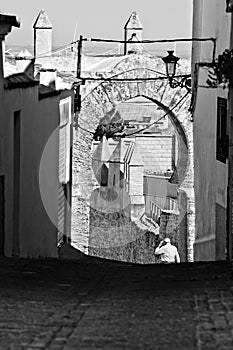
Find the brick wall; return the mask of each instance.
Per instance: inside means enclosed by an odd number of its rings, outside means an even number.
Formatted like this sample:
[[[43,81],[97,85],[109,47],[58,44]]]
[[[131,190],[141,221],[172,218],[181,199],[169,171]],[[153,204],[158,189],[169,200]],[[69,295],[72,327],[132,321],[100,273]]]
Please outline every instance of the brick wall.
[[[144,171],[157,171],[159,170],[165,173],[168,169],[172,170],[172,165],[173,145],[172,136],[148,135],[141,136],[136,136],[136,140],[143,162],[144,167]]]

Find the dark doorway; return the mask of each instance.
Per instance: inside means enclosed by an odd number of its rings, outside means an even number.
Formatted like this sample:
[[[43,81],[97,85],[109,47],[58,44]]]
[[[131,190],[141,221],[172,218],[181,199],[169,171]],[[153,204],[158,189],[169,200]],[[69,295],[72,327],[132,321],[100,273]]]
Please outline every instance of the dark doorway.
[[[14,154],[13,158],[14,162],[14,172],[13,193],[14,197],[13,212],[13,256],[19,256],[19,229],[20,219],[19,221],[20,213],[20,143],[21,139],[20,134],[21,134],[20,115],[20,111],[15,111],[14,114]]]

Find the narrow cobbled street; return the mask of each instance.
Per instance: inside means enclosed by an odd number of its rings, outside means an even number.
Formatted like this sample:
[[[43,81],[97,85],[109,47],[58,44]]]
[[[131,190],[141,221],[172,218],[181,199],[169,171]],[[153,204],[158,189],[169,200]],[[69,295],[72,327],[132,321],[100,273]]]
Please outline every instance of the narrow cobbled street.
[[[13,259],[2,258],[0,262],[0,349],[7,350],[34,349],[95,349],[132,349],[185,350],[190,349],[205,350],[210,349],[233,350],[233,295],[232,262],[186,263],[178,265],[153,265],[141,266],[108,261],[83,256],[80,260],[47,259],[43,260]]]

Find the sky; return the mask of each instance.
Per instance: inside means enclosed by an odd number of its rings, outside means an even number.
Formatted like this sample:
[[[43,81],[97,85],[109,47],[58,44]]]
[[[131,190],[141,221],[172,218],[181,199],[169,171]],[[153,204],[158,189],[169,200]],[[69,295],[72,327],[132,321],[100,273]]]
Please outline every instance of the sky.
[[[44,8],[53,26],[53,45],[56,46],[68,44],[73,41],[74,35],[77,40],[79,36],[112,39],[123,39],[123,28],[130,15],[133,11],[137,12],[143,26],[143,39],[185,38],[191,37],[192,11],[192,0],[115,0],[67,0],[63,1],[57,0],[13,0],[3,1],[0,5],[0,12],[17,15],[19,18],[21,25],[20,29],[14,28],[11,33],[7,38],[7,45],[33,45],[33,31],[32,27],[40,10]]]

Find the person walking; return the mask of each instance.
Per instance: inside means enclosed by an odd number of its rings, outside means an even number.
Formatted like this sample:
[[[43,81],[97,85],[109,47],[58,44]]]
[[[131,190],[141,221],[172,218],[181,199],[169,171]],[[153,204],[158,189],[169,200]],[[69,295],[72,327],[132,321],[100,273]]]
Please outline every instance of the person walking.
[[[155,250],[155,255],[159,255],[162,263],[180,263],[180,257],[177,249],[173,244],[172,246],[170,239],[168,238],[166,238],[162,241],[161,241],[157,248]]]

